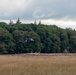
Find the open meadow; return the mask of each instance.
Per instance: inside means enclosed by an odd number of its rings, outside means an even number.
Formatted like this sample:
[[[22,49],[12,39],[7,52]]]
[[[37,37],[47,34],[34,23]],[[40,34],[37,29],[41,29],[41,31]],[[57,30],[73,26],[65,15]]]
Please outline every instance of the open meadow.
[[[0,55],[0,75],[76,75],[76,54],[20,54],[18,55]]]

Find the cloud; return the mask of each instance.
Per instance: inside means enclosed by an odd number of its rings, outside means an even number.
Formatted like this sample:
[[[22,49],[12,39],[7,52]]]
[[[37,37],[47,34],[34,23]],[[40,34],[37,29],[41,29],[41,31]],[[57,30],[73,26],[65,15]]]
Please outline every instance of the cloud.
[[[26,11],[30,5],[31,1],[32,0],[0,0],[0,11],[1,9],[0,14],[0,19],[6,19],[11,18],[15,18],[15,16],[18,16],[22,14],[22,11],[26,10],[24,11]]]
[[[52,21],[54,25],[55,23],[56,25],[56,23],[62,26],[63,27],[62,25],[64,24],[64,27],[70,27],[74,28],[75,24],[76,24],[75,19],[76,21],[76,9],[75,11],[76,7],[76,0],[0,0],[0,20],[7,20],[11,19],[16,20],[17,18],[21,18],[23,20],[28,20],[26,21],[31,20],[29,21],[36,20],[43,20],[41,21],[45,20],[45,22],[51,24]]]
[[[76,1],[76,0],[71,1],[73,0],[46,0],[48,1],[44,0],[0,0],[0,11],[1,9],[0,14],[0,19],[7,19],[11,18],[15,19],[19,17],[23,19],[30,19],[30,20],[34,19],[32,20],[37,19],[50,19],[48,18],[55,19],[60,19],[66,17],[68,17],[75,20],[76,18],[76,9],[75,11],[76,7],[76,3],[75,5]]]
[[[54,15],[50,17],[56,19],[60,19],[64,17],[68,17],[67,16],[72,19],[76,19],[76,9],[75,11],[76,7],[76,3],[75,5],[76,1],[76,0],[71,1],[73,0],[46,0],[48,1],[44,0],[40,0],[40,1],[35,0],[35,9],[39,7],[43,8],[45,12],[48,12],[52,10],[51,9],[56,12],[54,14]],[[50,9],[47,11],[48,7]]]
[[[36,18],[40,19],[47,18],[51,18],[51,16],[53,16],[55,12],[56,11],[54,11],[51,9],[47,8],[45,12],[45,9],[40,7],[38,9],[37,7],[33,14],[33,17]]]
[[[53,25],[57,25],[58,27],[65,28],[69,28],[76,29],[76,21],[70,20],[72,19],[66,20],[63,19],[59,20],[52,19],[48,19],[46,20],[42,20],[43,25],[44,24]]]

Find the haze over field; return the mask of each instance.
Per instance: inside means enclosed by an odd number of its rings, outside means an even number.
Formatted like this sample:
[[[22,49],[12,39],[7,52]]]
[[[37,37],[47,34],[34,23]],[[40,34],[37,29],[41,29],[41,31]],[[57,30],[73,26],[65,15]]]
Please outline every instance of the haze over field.
[[[76,20],[75,22],[76,18],[76,9],[75,11],[76,7],[76,0],[46,0],[48,1],[44,0],[0,0],[0,21],[5,21],[7,22],[11,19],[15,21],[18,17],[21,18],[21,21],[26,23],[27,22],[33,22],[35,20],[40,20],[43,22],[41,23],[48,24],[56,24],[58,26],[63,28],[70,27],[74,29],[75,28],[76,30]]]

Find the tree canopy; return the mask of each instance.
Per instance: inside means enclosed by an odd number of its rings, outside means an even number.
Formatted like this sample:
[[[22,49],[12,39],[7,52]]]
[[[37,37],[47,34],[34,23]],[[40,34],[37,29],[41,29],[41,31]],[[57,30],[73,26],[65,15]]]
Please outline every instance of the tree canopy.
[[[10,22],[9,24],[8,24],[4,22],[0,22],[0,54],[8,54],[23,53],[76,53],[76,31],[69,28],[65,29],[60,28],[55,25],[47,25],[41,24],[41,20],[38,25],[35,20],[34,25],[33,23],[29,24],[24,24],[20,22],[19,17],[17,21],[16,24]]]

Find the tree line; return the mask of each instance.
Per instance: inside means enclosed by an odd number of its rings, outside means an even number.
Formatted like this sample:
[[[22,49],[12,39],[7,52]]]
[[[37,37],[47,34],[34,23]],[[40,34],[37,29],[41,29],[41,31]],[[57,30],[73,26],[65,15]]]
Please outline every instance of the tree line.
[[[41,20],[38,25],[37,23],[36,25],[36,21],[33,25],[33,23],[28,24],[24,24],[19,21],[19,18],[17,22],[18,23],[13,24],[12,21],[8,24],[4,22],[0,22],[0,54],[11,54],[26,53],[76,53],[76,31],[71,29],[71,28],[63,29],[59,27],[58,27],[55,25],[47,25],[41,24]]]

